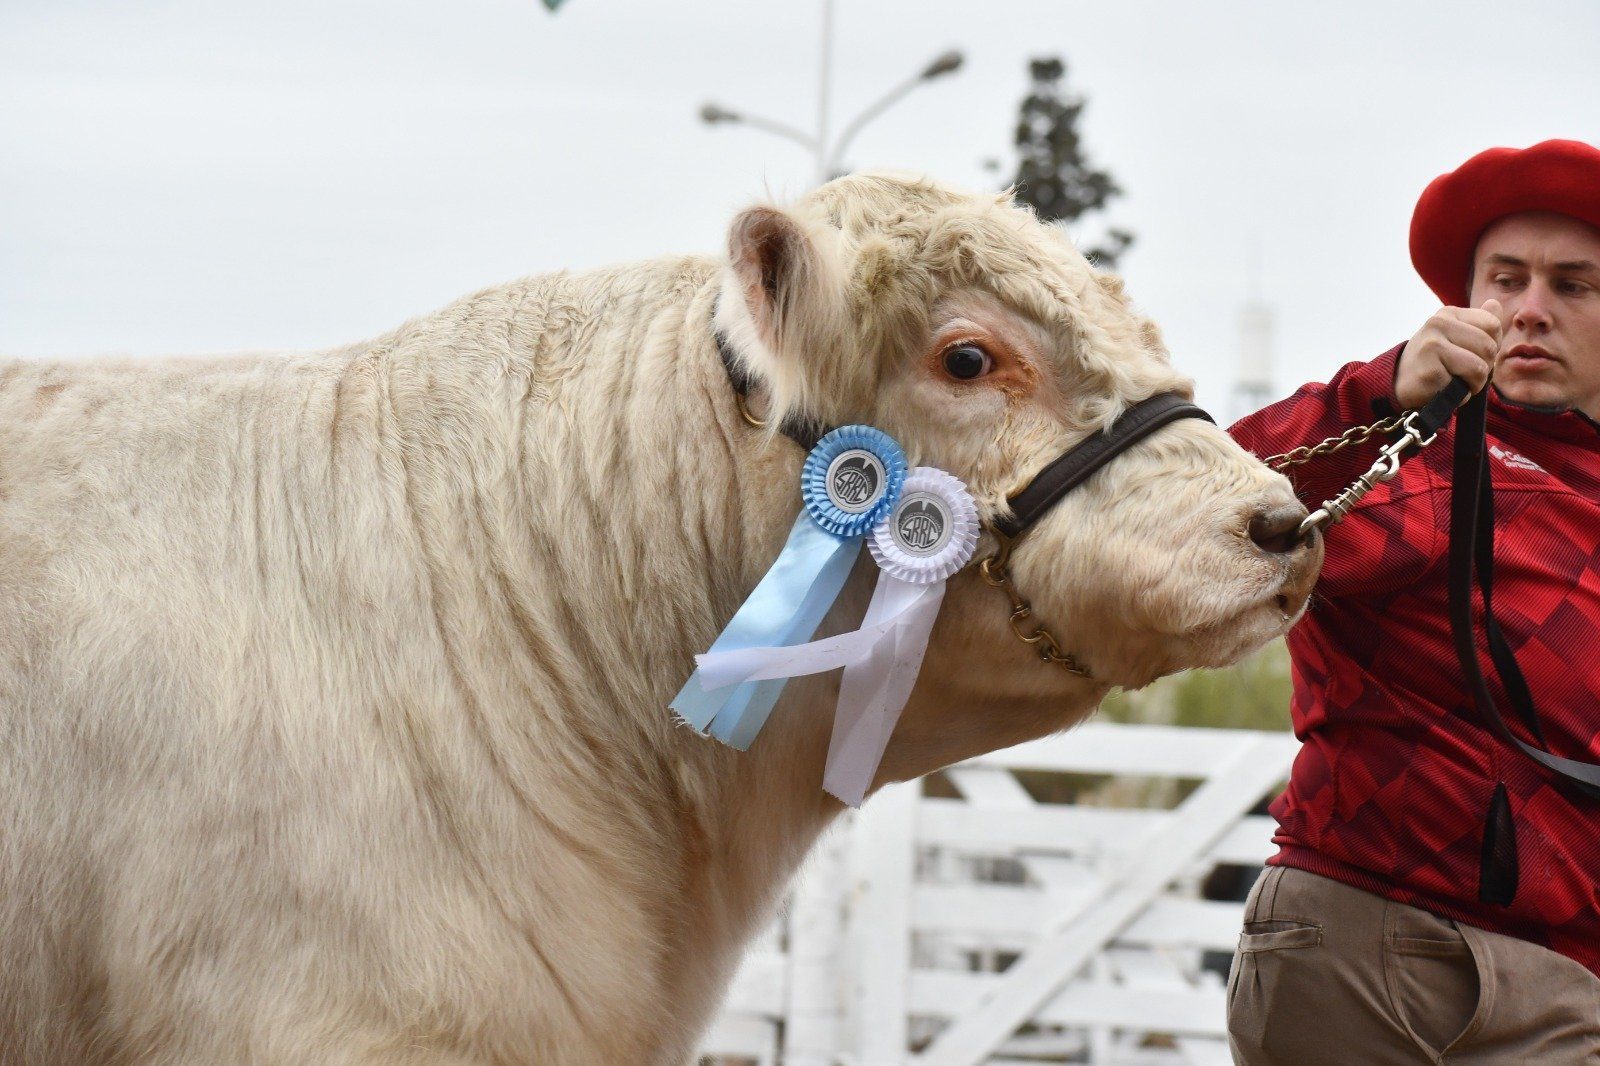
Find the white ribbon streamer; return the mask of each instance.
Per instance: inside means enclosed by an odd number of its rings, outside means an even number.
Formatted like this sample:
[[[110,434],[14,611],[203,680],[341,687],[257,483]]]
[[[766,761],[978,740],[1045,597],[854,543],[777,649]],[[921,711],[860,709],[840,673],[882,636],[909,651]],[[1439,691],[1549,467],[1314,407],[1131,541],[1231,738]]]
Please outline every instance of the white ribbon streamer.
[[[859,808],[872,783],[890,737],[917,678],[945,590],[945,582],[913,587],[885,573],[881,576],[867,618],[874,618],[873,607],[892,600],[906,587],[922,590],[910,609],[902,612],[892,636],[875,647],[865,660],[844,670],[824,776],[824,790],[848,805]]]
[[[869,790],[900,715],[914,687],[945,592],[946,581],[970,561],[978,540],[977,507],[961,482],[944,471],[923,466],[910,472],[894,508],[872,530],[867,543],[881,571],[861,627],[853,631],[799,645],[721,648],[698,656],[695,676],[703,693],[751,682],[770,681],[844,668],[824,776],[824,789],[851,806],[860,806]]]
[[[846,667],[842,681],[824,777],[824,790],[854,808],[861,804],[871,786],[893,730],[915,684],[948,580],[970,561],[976,549],[978,530],[976,505],[960,480],[937,468],[919,467],[912,471],[892,512],[873,529],[867,545],[882,571],[865,622],[871,626],[893,612],[897,622],[863,659]],[[915,588],[923,593],[914,597],[908,590]]]
[[[881,576],[871,604],[883,606],[875,619],[870,610],[860,629],[796,646],[747,648],[705,653],[696,656],[700,685],[708,691],[747,681],[797,677],[849,666],[866,659],[874,647],[884,640],[931,596],[937,601],[943,586],[915,585],[896,580],[887,593]]]

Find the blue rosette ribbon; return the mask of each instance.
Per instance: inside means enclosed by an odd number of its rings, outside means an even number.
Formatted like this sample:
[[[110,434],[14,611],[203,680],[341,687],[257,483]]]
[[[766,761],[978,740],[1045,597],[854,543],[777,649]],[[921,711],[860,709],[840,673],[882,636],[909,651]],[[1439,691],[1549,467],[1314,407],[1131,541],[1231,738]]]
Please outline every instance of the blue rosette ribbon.
[[[860,806],[869,791],[901,711],[911,696],[945,592],[946,582],[971,561],[979,539],[977,505],[961,481],[937,467],[919,467],[909,473],[897,503],[873,529],[867,542],[881,573],[860,628],[820,640],[789,646],[716,651],[697,657],[702,685],[712,687],[792,677],[844,667],[823,781],[824,790],[851,806]]]
[[[907,462],[900,446],[884,432],[865,425],[848,425],[829,432],[809,453],[801,472],[802,509],[779,556],[712,645],[710,653],[807,643],[840,593],[868,533],[897,504],[907,476]],[[746,750],[767,721],[787,678],[764,679],[707,689],[698,668],[669,705],[681,721],[740,750]]]

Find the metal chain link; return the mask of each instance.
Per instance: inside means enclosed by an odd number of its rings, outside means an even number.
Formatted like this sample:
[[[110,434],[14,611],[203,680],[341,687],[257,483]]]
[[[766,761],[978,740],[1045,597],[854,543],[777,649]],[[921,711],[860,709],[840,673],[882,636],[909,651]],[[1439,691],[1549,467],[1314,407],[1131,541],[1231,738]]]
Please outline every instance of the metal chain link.
[[[1437,439],[1437,432],[1425,438],[1417,424],[1423,413],[1419,410],[1412,410],[1370,425],[1354,427],[1338,437],[1329,438],[1314,446],[1298,449],[1264,460],[1278,470],[1303,463],[1316,456],[1333,454],[1352,444],[1364,441],[1380,432],[1397,432],[1402,435],[1383,446],[1371,467],[1334,498],[1326,501],[1302,521],[1296,536],[1304,537],[1313,530],[1339,521],[1378,484],[1396,478],[1405,451],[1410,448],[1425,449]]]
[[[1327,438],[1315,445],[1297,447],[1287,452],[1267,457],[1261,461],[1275,470],[1303,464],[1317,457],[1334,454],[1350,446],[1364,443],[1375,435],[1391,433],[1399,429],[1406,419],[1408,414],[1399,414],[1373,423],[1351,427],[1338,436]]]
[[[1010,625],[1013,632],[1025,644],[1034,647],[1039,658],[1043,663],[1058,665],[1073,675],[1087,679],[1093,679],[1091,672],[1079,663],[1071,653],[1063,652],[1055,637],[1042,625],[1036,625],[1030,630],[1024,628],[1024,624],[1032,615],[1031,605],[1017,590],[1007,566],[1013,541],[993,530],[998,542],[996,553],[982,560],[979,567],[980,573],[986,583],[1006,594],[1011,604]]]

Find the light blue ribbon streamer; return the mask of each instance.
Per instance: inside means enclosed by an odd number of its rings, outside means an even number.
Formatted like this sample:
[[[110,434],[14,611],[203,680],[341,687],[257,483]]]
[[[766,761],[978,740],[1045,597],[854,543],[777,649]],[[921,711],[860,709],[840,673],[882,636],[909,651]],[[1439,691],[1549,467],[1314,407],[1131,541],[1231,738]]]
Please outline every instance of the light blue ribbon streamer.
[[[778,558],[713,644],[712,653],[808,643],[846,581],[868,531],[897,503],[908,471],[904,452],[892,438],[870,425],[844,425],[825,434],[808,453],[800,475],[803,507]],[[786,679],[758,680],[706,692],[698,668],[669,705],[683,722],[740,750],[747,749],[771,714]],[[835,483],[834,465],[855,451],[865,454],[841,467]],[[875,461],[882,484],[872,484],[868,476]],[[863,499],[851,498],[864,487],[872,494]]]
[[[820,527],[805,510],[801,510],[780,555],[713,644],[710,651],[795,644],[810,640],[844,585],[863,544],[863,538],[839,536]],[[785,684],[785,679],[748,682],[707,692],[701,687],[698,669],[669,705],[685,723],[740,750],[746,750],[768,718]]]

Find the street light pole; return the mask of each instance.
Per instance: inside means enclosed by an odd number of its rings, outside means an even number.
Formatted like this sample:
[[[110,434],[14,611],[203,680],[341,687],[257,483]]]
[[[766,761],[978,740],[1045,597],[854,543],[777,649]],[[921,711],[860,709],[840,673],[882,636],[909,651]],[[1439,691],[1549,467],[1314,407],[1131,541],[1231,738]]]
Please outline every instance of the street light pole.
[[[816,184],[821,185],[832,178],[826,152],[829,136],[829,126],[834,0],[822,0],[822,37],[821,41],[816,144]]]
[[[833,42],[834,0],[822,0],[822,24],[816,134],[809,134],[789,124],[707,103],[701,108],[700,117],[706,124],[739,123],[780,136],[804,146],[813,156],[816,185],[831,179],[842,164],[845,150],[864,127],[924,82],[956,72],[965,59],[959,50],[950,50],[937,57],[915,75],[898,84],[846,125],[836,143],[830,145],[830,103]]]
[[[814,155],[820,154],[815,137],[793,126],[759,116],[733,111],[708,102],[701,108],[700,117],[708,125],[723,123],[736,123],[750,126],[796,142]]]
[[[825,164],[825,181],[842,165],[845,151],[849,144],[864,126],[887,110],[922,83],[958,70],[963,62],[962,52],[951,50],[934,59],[921,71],[897,85],[877,101],[862,111],[858,117],[845,127]]]

